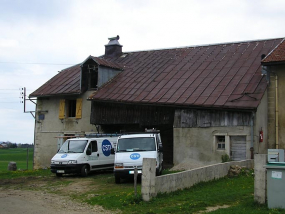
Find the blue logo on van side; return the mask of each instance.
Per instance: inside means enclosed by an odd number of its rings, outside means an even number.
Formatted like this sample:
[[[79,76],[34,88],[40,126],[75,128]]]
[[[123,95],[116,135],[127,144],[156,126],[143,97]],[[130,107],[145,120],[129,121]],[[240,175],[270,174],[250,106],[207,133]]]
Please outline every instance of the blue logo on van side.
[[[63,158],[67,157],[67,154],[65,154],[60,157]]]
[[[138,153],[134,153],[130,155],[130,157],[132,160],[136,160],[140,158],[140,154]]]
[[[109,140],[105,139],[104,141],[103,139],[102,146],[102,151],[105,156],[109,156],[111,153],[112,145]]]

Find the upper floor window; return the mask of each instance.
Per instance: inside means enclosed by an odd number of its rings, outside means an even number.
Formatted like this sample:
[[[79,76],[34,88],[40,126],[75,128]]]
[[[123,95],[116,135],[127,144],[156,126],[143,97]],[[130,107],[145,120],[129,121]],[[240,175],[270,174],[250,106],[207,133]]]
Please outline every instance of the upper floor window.
[[[93,89],[93,90],[98,88],[98,65],[94,63],[90,58],[84,65],[82,68],[81,85],[83,91]]]
[[[67,110],[66,108],[67,112],[67,117],[75,117],[76,115],[76,100],[66,100],[67,106]]]
[[[59,119],[69,118],[73,118],[80,119],[82,116],[82,99],[67,99],[69,100],[62,99],[61,101],[60,99],[59,110]]]
[[[91,68],[89,68],[89,78],[88,78],[89,80],[88,89],[97,89],[98,85],[97,87],[98,83],[98,69],[95,67]]]

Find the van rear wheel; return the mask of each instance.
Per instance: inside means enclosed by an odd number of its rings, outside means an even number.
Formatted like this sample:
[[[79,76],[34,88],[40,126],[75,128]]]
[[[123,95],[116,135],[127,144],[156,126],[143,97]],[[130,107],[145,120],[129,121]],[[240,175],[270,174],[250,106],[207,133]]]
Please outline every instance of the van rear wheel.
[[[89,173],[89,167],[88,169],[87,165],[83,165],[85,166],[82,166],[81,171],[81,176],[86,177]]]
[[[115,182],[116,184],[120,184],[120,177],[119,176],[115,176]]]

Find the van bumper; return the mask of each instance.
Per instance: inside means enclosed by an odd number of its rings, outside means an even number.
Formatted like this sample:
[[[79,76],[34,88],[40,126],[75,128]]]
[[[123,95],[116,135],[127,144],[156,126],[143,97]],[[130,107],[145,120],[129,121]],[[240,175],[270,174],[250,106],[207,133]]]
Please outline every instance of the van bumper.
[[[114,170],[114,175],[117,177],[123,178],[127,177],[131,177],[134,176],[134,169],[123,169],[121,170]],[[140,169],[138,169],[138,175],[140,176],[142,174],[142,170]]]
[[[52,164],[51,167],[51,172],[54,173],[64,174],[79,173],[81,172],[81,169],[84,164],[67,164],[69,165],[62,164],[58,165],[60,164]]]
[[[123,178],[130,177],[134,176],[134,169],[124,169],[120,170],[114,169],[114,176],[117,177]],[[138,176],[141,176],[142,174],[142,169],[138,169]],[[156,168],[156,175],[159,175],[159,168]]]

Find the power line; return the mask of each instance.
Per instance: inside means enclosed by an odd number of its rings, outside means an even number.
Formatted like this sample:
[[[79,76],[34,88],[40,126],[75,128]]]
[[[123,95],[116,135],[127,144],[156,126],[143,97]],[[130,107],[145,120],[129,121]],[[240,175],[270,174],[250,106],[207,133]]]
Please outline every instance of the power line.
[[[0,89],[1,90],[21,90],[19,89]]]
[[[9,89],[1,88],[0,91],[17,91],[21,91],[23,87],[16,89]],[[29,91],[33,91],[36,89],[28,89],[30,90],[26,90]],[[9,92],[11,93],[13,92]],[[0,92],[1,93],[3,92]]]
[[[0,99],[19,99],[21,97],[0,97]]]
[[[68,64],[54,63],[38,63],[30,62],[32,63],[26,62],[0,62],[0,63],[5,64],[32,64],[47,65],[75,65],[73,64]]]
[[[22,104],[20,102],[0,102],[1,103],[19,103]]]

